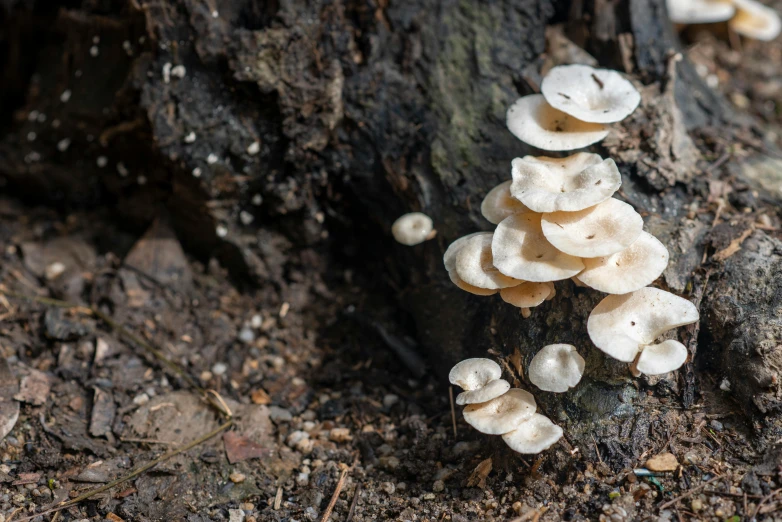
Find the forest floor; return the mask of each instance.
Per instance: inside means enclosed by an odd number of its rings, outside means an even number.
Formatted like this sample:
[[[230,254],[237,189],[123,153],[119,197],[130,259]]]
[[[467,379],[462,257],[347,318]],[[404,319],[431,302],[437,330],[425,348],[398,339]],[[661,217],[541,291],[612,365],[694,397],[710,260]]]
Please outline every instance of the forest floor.
[[[58,520],[213,520],[248,521],[319,520],[332,508],[331,520],[465,521],[470,520],[714,520],[734,522],[779,517],[782,512],[782,451],[763,454],[752,443],[753,428],[712,375],[699,375],[701,395],[695,407],[683,411],[677,397],[658,386],[641,389],[644,407],[654,413],[657,444],[620,464],[603,462],[604,447],[573,447],[566,440],[539,456],[517,456],[498,440],[475,432],[452,412],[448,388],[431,374],[401,362],[394,349],[414,345],[386,283],[343,263],[331,253],[296,246],[272,230],[248,231],[270,274],[270,283],[255,291],[240,292],[221,267],[188,258],[162,219],[140,240],[117,227],[101,211],[63,215],[49,209],[25,207],[10,199],[0,199],[0,353],[8,363],[0,368],[0,454],[0,522],[23,519],[130,473],[136,467],[166,457],[149,471],[63,510]],[[762,119],[770,132],[782,137],[782,45],[745,42],[742,51],[711,34],[699,32],[688,52],[708,84],[721,90],[732,103]],[[166,453],[223,427],[215,436],[169,459]],[[85,306],[111,318],[110,323]]]

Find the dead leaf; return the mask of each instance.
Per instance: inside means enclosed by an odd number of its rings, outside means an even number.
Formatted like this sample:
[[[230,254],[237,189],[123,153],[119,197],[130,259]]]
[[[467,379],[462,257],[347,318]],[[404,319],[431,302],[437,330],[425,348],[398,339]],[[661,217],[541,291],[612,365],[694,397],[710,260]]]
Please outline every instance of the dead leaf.
[[[43,405],[47,400],[51,387],[51,381],[47,374],[37,370],[31,369],[29,374],[23,377],[19,391],[14,398],[19,401],[29,403],[38,406]]]
[[[11,371],[5,358],[0,358],[0,441],[14,428],[18,418],[20,407],[18,402],[13,398],[18,389],[18,381]]]
[[[714,254],[712,259],[716,261],[723,261],[740,251],[742,243],[756,230],[753,224],[738,237],[732,240],[728,246]]]
[[[672,453],[667,452],[656,455],[646,462],[645,467],[650,470],[659,472],[674,471],[678,468],[679,464],[677,459]]]
[[[274,453],[274,451],[266,448],[254,442],[247,437],[232,431],[223,434],[223,438],[227,459],[232,464],[255,458],[270,458]]]
[[[124,260],[124,264],[142,272],[156,281],[169,286],[181,292],[186,292],[190,290],[192,283],[192,275],[188,261],[177,237],[165,218],[157,218],[146,232],[135,244]],[[123,281],[126,279],[123,273]]]
[[[469,478],[467,482],[467,487],[474,487],[476,486],[484,490],[486,486],[486,478],[491,471],[493,466],[491,457],[478,464]]]
[[[37,483],[41,476],[40,473],[18,473],[18,479],[12,483],[13,486],[29,484],[33,484]]]
[[[260,388],[251,393],[251,399],[254,404],[261,405],[267,405],[271,403],[271,399],[267,392]]]

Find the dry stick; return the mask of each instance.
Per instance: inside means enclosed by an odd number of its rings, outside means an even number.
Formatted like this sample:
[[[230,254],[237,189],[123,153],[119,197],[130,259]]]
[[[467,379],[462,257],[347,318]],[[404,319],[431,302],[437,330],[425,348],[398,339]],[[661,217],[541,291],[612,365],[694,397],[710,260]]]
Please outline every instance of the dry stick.
[[[454,403],[453,390],[452,386],[449,385],[449,393],[451,413],[453,429],[454,434],[454,438],[457,438],[457,425],[455,409]]]
[[[320,522],[327,522],[332,512],[341,491],[344,485],[349,468],[346,464],[341,473],[334,492]]]
[[[352,500],[348,515],[345,522],[351,522],[361,491],[361,485],[362,484],[358,483],[354,495],[353,500]]]
[[[687,498],[697,492],[704,488],[708,485],[722,478],[722,474],[714,477],[706,482],[696,487],[691,489],[684,494],[660,505],[658,509],[662,510],[670,506],[683,499]]]
[[[758,504],[752,517],[752,520],[755,520],[760,512],[762,506],[765,503],[782,490],[782,488],[773,491],[763,498]]]
[[[233,424],[233,420],[229,420],[214,430],[203,436],[146,464],[132,471],[128,474],[79,496],[58,506],[34,515],[20,519],[16,522],[22,522],[31,520],[37,517],[72,507],[81,502],[93,496],[108,490],[141,474],[160,463],[165,461],[179,454],[187,451],[209,440],[228,428]]]

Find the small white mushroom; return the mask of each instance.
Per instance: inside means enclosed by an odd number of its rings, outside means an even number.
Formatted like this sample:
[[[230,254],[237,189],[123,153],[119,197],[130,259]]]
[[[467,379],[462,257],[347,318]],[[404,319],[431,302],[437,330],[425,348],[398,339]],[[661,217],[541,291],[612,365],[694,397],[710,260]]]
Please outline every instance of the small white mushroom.
[[[736,14],[727,24],[733,31],[746,37],[764,41],[770,41],[775,39],[779,35],[782,28],[782,22],[779,16],[775,10],[766,6],[755,0],[731,0],[736,9]]]
[[[642,288],[650,284],[659,277],[668,265],[669,253],[665,246],[654,236],[642,230],[638,239],[625,249],[612,255],[602,257],[582,259],[586,268],[574,278],[580,282],[599,291],[612,294],[625,294]]]
[[[484,296],[488,296],[497,293],[498,289],[483,289],[470,285],[462,280],[456,272],[455,268],[456,262],[456,256],[461,249],[470,238],[480,235],[492,236],[492,232],[477,232],[459,238],[450,244],[446,250],[443,257],[444,265],[452,282],[459,288],[475,295]]]
[[[434,237],[433,223],[431,218],[425,214],[418,212],[403,214],[396,220],[392,226],[392,233],[397,242],[410,246],[416,245]]]
[[[613,159],[603,160],[598,154],[578,153],[565,158],[555,158],[527,156],[523,158],[517,158],[512,161],[512,184],[510,188],[511,194],[534,212],[578,211],[596,205],[610,198],[621,186],[621,175]]]
[[[465,282],[460,278],[455,270],[447,272],[452,283],[460,289],[472,294],[480,296],[488,296],[496,294],[499,290],[497,289],[487,289],[476,287]]]
[[[519,285],[519,281],[500,272],[493,264],[492,249],[492,235],[481,234],[467,239],[456,255],[455,271],[461,280],[470,285],[477,287],[491,290],[504,288]]]
[[[522,316],[526,318],[530,316],[530,308],[536,307],[542,303],[555,293],[553,282],[526,282],[519,285],[500,290],[500,297],[506,302],[521,309]]]
[[[558,249],[567,254],[584,258],[591,258],[607,256],[625,249],[638,239],[643,227],[643,220],[630,204],[611,198],[595,206],[577,212],[556,212],[543,214],[541,222],[542,231],[548,241]]]
[[[667,0],[667,8],[670,20],[675,23],[684,24],[694,24],[713,23],[726,21],[735,15],[735,7],[729,2],[718,0]]]
[[[469,358],[458,363],[449,371],[449,382],[460,387],[466,391],[472,391],[480,389],[490,382],[501,378],[502,372],[501,367],[495,361],[485,358]]]
[[[599,123],[608,123],[620,121],[630,115],[640,103],[641,96],[634,86],[617,71],[593,68],[587,65],[573,64],[575,65],[563,65],[552,68],[543,80],[541,86],[541,91],[546,100],[551,106],[584,122]]]
[[[566,344],[554,344],[543,347],[533,358],[528,369],[529,378],[532,383],[543,391],[562,393],[575,386],[580,382],[585,366],[585,361],[578,353],[574,346]]]
[[[482,202],[481,207],[481,213],[489,222],[496,225],[508,216],[528,211],[529,209],[517,199],[512,196],[510,191],[511,181],[506,181],[493,188],[486,196]]]
[[[549,448],[559,440],[563,435],[563,429],[556,425],[549,419],[543,415],[535,413],[527,420],[522,423],[516,430],[502,435],[504,442],[513,450],[519,453],[526,454],[537,454]]]
[[[668,373],[677,369],[683,365],[687,358],[688,354],[687,348],[681,343],[675,340],[667,340],[658,344],[647,346],[641,352],[635,365],[636,369],[642,373],[649,375],[658,375]]]
[[[482,433],[493,435],[500,435],[511,432],[520,426],[522,422],[528,419],[534,414],[536,407],[535,399],[530,393],[515,387],[499,397],[487,402],[479,404],[472,404],[465,407],[463,414],[466,422]]]
[[[492,243],[493,264],[503,274],[523,281],[548,282],[570,278],[580,272],[585,267],[579,258],[569,255],[557,249],[546,239],[541,228],[541,215],[536,213],[526,213],[511,216],[502,221],[495,231]]]
[[[510,384],[505,379],[499,379],[488,382],[485,386],[475,390],[462,392],[456,398],[456,404],[460,405],[475,404],[487,402],[500,396],[507,392],[510,388]]]
[[[649,349],[656,339],[668,330],[697,321],[699,317],[697,308],[689,301],[668,292],[652,287],[646,287],[634,292],[622,295],[610,295],[603,299],[592,311],[587,322],[588,333],[595,346],[608,355],[623,362],[633,362],[640,351]]]
[[[608,135],[610,129],[602,124],[585,122],[549,106],[542,94],[533,94],[518,99],[508,110],[506,116],[506,123],[509,130],[522,141],[540,149],[552,151],[562,151],[579,149],[600,141]]]

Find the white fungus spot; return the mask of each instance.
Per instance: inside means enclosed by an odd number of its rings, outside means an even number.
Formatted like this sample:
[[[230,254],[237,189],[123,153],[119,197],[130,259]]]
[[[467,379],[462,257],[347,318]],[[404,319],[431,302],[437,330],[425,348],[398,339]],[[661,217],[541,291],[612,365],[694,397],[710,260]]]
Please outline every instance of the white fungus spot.
[[[92,57],[97,57],[99,54],[99,48],[95,45],[93,45],[90,49],[90,51],[89,52]]]
[[[143,186],[144,185],[147,183],[147,179],[145,176],[141,175],[137,177],[137,182],[138,184]]]
[[[185,66],[181,65],[175,65],[171,70],[171,76],[175,77],[180,79],[185,77],[186,73],[186,69]]]
[[[218,237],[222,238],[226,237],[228,233],[228,229],[224,226],[219,224],[216,228],[216,233]]]
[[[162,69],[163,82],[167,84],[170,83],[172,65],[170,62],[166,62],[163,66]]]
[[[57,147],[60,152],[64,152],[69,148],[71,141],[69,138],[64,138],[58,142]]]
[[[108,161],[107,157],[105,156],[100,156],[96,159],[96,163],[99,168],[103,168],[107,165]]]
[[[192,175],[197,178],[199,178],[202,174],[202,169],[199,167],[197,167],[192,170]]]
[[[60,101],[63,103],[67,103],[70,99],[72,94],[71,90],[67,89],[61,93],[60,97]]]
[[[248,146],[246,150],[249,155],[255,155],[259,153],[260,149],[260,143],[256,141],[255,141]]]
[[[33,122],[37,120],[39,113],[37,110],[33,110],[28,113],[28,121],[29,121]]]
[[[260,206],[262,204],[263,200],[262,195],[260,194],[256,194],[251,198],[251,203],[256,206]]]
[[[219,16],[219,12],[217,10],[213,10],[211,13],[212,17],[214,18],[218,18]]]
[[[396,220],[392,226],[392,234],[397,242],[409,246],[417,245],[433,237],[433,223],[431,218],[425,214],[418,212],[413,212],[402,215]]]
[[[97,44],[100,43],[100,36],[96,35],[92,37],[92,40],[93,44]]]
[[[242,210],[244,211],[241,211],[239,217],[242,224],[247,225],[251,224],[254,220],[254,216],[250,213],[246,211]]]
[[[116,166],[117,172],[118,172],[120,176],[124,177],[128,176],[129,172],[128,170],[122,162],[118,162]]]
[[[218,160],[217,154],[211,153],[207,156],[207,163],[211,165],[212,164],[216,163]]]
[[[186,143],[193,143],[195,142],[197,137],[195,132],[192,131],[186,135],[184,139],[185,144]]]
[[[33,140],[34,142],[37,137],[37,134],[33,131],[29,131],[27,135],[27,140],[32,142]]]

